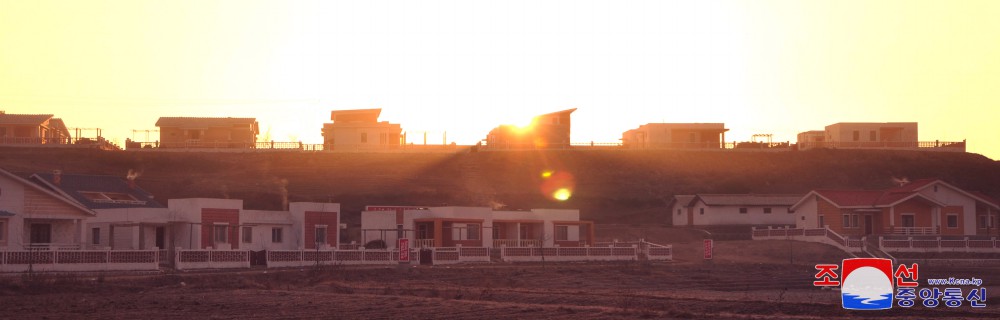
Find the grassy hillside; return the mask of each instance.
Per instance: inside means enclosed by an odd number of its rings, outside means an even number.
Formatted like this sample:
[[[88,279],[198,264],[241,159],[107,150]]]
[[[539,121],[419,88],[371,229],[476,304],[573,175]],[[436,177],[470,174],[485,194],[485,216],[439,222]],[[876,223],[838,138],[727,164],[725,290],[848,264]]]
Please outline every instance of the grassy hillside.
[[[892,177],[924,178],[938,177],[970,190],[979,190],[994,196],[1000,195],[1000,163],[976,154],[893,151],[822,150],[792,152],[564,151],[487,152],[448,154],[222,153],[109,152],[73,150],[1,148],[0,167],[21,174],[59,169],[69,173],[125,175],[129,168],[142,171],[138,183],[160,199],[191,197],[243,198],[248,209],[279,209],[286,193],[289,201],[331,201],[343,204],[345,220],[356,221],[356,214],[366,204],[395,205],[488,205],[501,202],[511,208],[580,208],[585,219],[617,223],[663,222],[667,215],[664,208],[673,194],[708,193],[804,193],[813,188],[882,188],[890,186]],[[573,195],[565,202],[553,200],[540,190],[553,180],[574,182]],[[544,171],[554,171],[552,178],[542,178]]]

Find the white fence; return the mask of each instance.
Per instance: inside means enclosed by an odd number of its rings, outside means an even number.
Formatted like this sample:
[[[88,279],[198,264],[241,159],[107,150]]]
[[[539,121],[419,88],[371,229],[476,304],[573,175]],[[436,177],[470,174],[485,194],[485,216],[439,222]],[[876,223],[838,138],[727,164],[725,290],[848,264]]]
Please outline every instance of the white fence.
[[[980,252],[993,253],[1000,252],[1000,241],[995,238],[985,239],[973,239],[969,237],[964,237],[964,239],[943,239],[940,237],[927,238],[929,237],[909,237],[905,239],[887,239],[884,237],[879,237],[879,248],[885,251],[900,252]]]
[[[544,248],[505,247],[501,249],[501,260],[508,262],[527,262],[550,261],[605,261],[628,260],[637,260],[639,251],[637,247],[566,247]]]
[[[398,264],[399,260],[399,250],[394,249],[392,250],[327,250],[323,251],[311,250],[275,250],[267,251],[267,267],[294,267],[320,265],[359,265]],[[418,250],[410,250],[410,259],[415,262],[418,261]]]
[[[180,249],[175,251],[175,255],[174,268],[178,270],[199,269],[247,268],[250,268],[250,251],[226,250],[184,250]]]
[[[0,272],[25,272],[30,270],[37,272],[79,272],[102,271],[155,271],[159,269],[158,250],[59,250],[55,251],[0,251]]]
[[[833,231],[826,228],[814,228],[810,229],[794,228],[773,229],[769,228],[765,229],[752,229],[752,240],[794,240],[825,243],[829,244],[851,253],[859,253],[863,251],[864,244],[863,240],[844,237]]]

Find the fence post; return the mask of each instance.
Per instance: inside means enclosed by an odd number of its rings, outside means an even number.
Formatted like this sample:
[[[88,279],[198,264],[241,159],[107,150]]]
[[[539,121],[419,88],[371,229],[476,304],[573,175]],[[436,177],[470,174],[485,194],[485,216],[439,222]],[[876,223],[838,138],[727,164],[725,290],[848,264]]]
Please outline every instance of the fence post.
[[[937,238],[936,236],[937,242],[937,246],[939,250],[939,252],[942,247],[941,238],[939,235]]]
[[[878,238],[878,247],[879,249],[883,249],[883,236],[880,235]]]

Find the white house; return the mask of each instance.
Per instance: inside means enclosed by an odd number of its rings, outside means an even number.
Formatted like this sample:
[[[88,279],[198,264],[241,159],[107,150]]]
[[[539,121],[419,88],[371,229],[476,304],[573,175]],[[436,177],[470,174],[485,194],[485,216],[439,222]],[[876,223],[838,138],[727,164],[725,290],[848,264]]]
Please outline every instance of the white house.
[[[7,250],[44,249],[79,249],[83,239],[85,221],[95,216],[95,212],[57,193],[0,168],[0,247]]]
[[[675,196],[675,203],[672,208],[674,225],[685,225],[689,226],[710,225],[795,225],[795,217],[790,207],[801,199],[801,195],[765,194],[699,194],[691,196]]]
[[[594,233],[593,222],[579,220],[579,210],[559,209],[533,209],[526,211],[501,211],[486,207],[460,207],[450,206],[425,208],[417,207],[370,207],[362,213],[362,237],[366,243],[375,240],[383,240],[388,247],[395,247],[400,228],[404,237],[411,239],[411,247],[453,247],[457,246],[470,247],[519,247],[552,246],[576,247],[594,244]]]

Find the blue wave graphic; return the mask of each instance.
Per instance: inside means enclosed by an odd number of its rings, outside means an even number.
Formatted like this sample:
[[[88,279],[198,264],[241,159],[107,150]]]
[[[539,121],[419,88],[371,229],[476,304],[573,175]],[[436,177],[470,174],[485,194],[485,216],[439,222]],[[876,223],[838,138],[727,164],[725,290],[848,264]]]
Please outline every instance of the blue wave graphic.
[[[877,298],[872,298],[862,297],[858,295],[842,293],[843,308],[855,310],[876,310],[889,309],[892,307],[893,299],[893,294],[889,293],[881,295]]]

